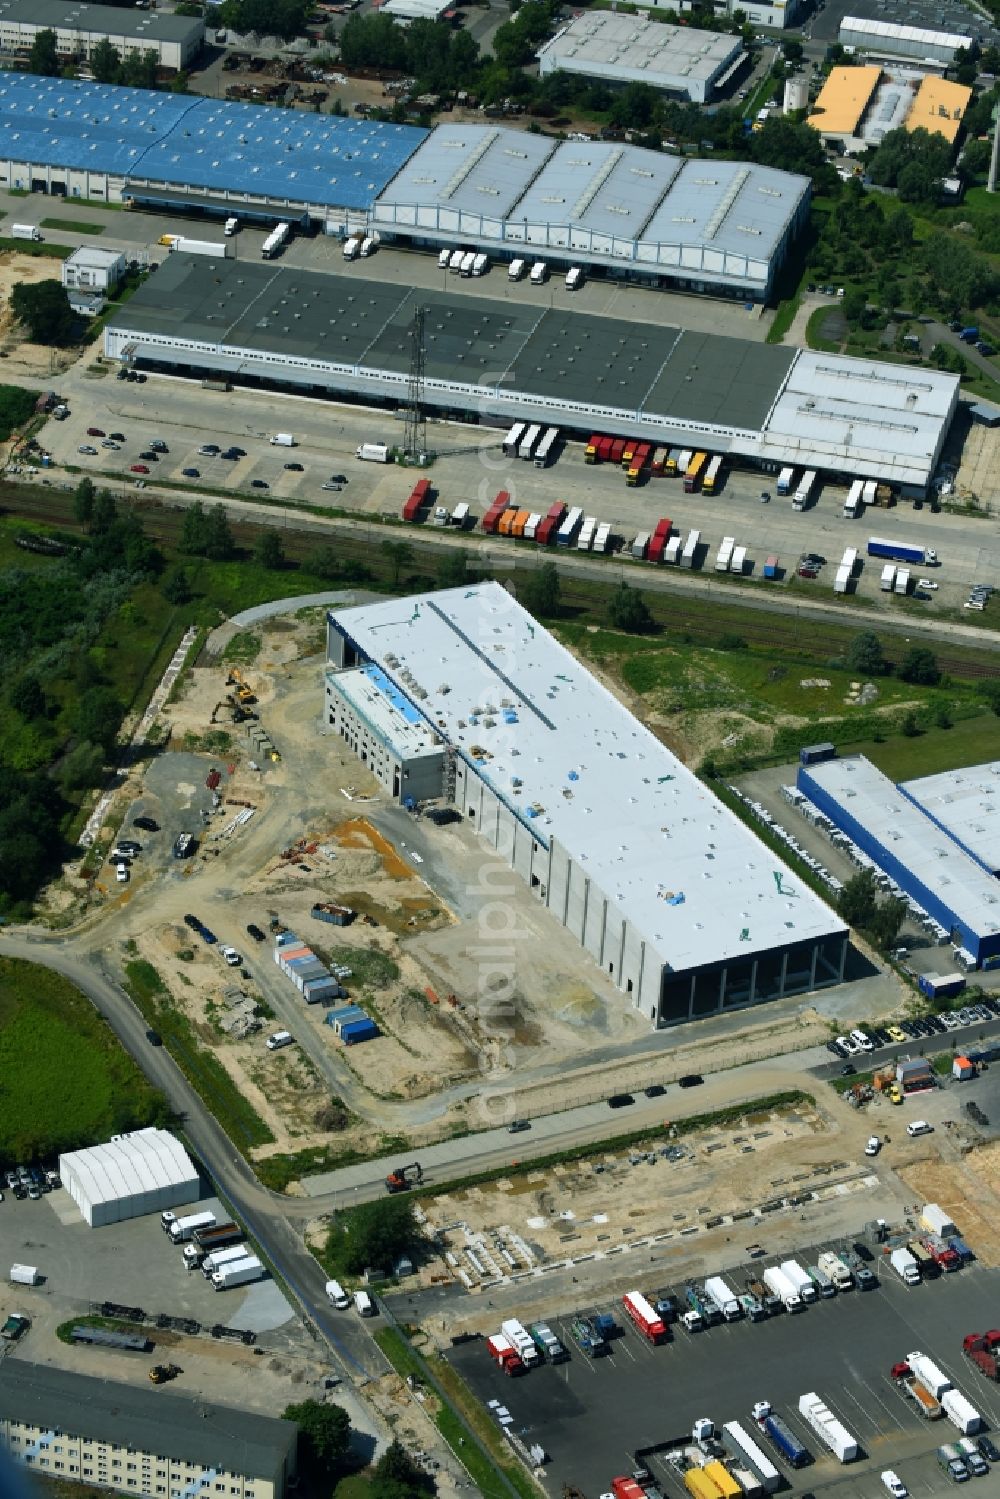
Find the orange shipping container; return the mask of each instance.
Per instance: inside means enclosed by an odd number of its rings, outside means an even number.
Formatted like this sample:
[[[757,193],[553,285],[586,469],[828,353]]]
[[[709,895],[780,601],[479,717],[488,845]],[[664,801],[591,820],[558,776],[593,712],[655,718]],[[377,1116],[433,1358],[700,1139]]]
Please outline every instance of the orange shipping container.
[[[513,522],[519,512],[512,508],[505,510],[501,516],[497,528],[498,534],[508,537],[511,533]]]
[[[515,537],[523,537],[524,529],[530,517],[531,512],[528,509],[516,511],[510,530],[510,534]]]

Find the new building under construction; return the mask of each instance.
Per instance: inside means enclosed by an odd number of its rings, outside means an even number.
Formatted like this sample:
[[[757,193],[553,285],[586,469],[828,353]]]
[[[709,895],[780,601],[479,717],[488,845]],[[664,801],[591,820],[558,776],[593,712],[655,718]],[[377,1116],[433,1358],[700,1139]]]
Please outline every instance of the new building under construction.
[[[453,806],[657,1027],[832,985],[843,980],[848,943],[845,924],[731,813],[729,809],[498,584],[490,583],[329,612],[324,719],[399,802],[414,804],[439,799]]]

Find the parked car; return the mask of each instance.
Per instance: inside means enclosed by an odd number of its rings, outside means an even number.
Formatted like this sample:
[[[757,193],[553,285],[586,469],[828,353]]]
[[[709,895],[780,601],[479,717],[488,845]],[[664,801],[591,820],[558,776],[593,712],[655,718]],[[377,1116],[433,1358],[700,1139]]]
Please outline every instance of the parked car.
[[[80,455],[96,456],[97,452],[96,448],[89,444],[79,445],[77,450]]]
[[[124,433],[117,432],[112,432],[108,434],[111,439],[120,443],[127,441]]]
[[[140,474],[149,474],[150,470],[148,466],[141,463],[130,465],[130,472]]]
[[[197,468],[187,467],[182,470],[183,476],[191,478],[200,478],[200,472]]]
[[[228,966],[236,967],[242,965],[242,958],[238,951],[229,946],[224,946],[220,948],[220,952]]]
[[[156,451],[150,449],[145,451],[140,452],[140,458],[147,462],[158,462],[158,455]]]
[[[266,936],[260,927],[253,923],[249,923],[246,928],[247,932],[253,940],[261,943],[266,940]]]
[[[608,1100],[608,1106],[613,1109],[618,1109],[632,1105],[635,1101],[633,1095],[626,1093],[620,1093],[611,1096]]]
[[[88,427],[87,432],[88,436],[104,438],[106,434],[103,430],[95,427]]]
[[[878,1155],[881,1147],[881,1143],[880,1138],[876,1135],[869,1136],[864,1149],[865,1156],[873,1157]]]
[[[530,1121],[521,1119],[514,1119],[508,1127],[508,1133],[514,1134],[524,1132],[531,1129]]]
[[[251,481],[251,487],[258,489],[268,489],[269,485],[268,482],[260,479],[255,479]]]
[[[678,1085],[684,1089],[695,1087],[703,1084],[704,1080],[703,1076],[699,1074],[687,1074],[681,1076],[678,1080]]]
[[[141,852],[142,846],[137,841],[129,839],[119,839],[117,843],[117,847],[120,852],[130,857]]]
[[[284,470],[298,472],[304,472],[304,468],[302,464],[297,462],[284,463]]]
[[[133,818],[133,826],[141,828],[148,831],[154,832],[159,830],[159,825],[153,818],[143,815]]]
[[[146,1029],[146,1040],[153,1046],[158,1047],[162,1046],[162,1039],[158,1032],[152,1029]]]
[[[644,1093],[647,1098],[654,1098],[664,1096],[667,1090],[664,1085],[656,1083],[648,1086],[644,1089]]]
[[[183,920],[185,924],[193,931],[200,931],[202,924],[199,918],[189,913],[184,915]]]
[[[167,444],[160,439],[154,439],[150,441],[149,445],[155,452],[166,453],[169,451]]]

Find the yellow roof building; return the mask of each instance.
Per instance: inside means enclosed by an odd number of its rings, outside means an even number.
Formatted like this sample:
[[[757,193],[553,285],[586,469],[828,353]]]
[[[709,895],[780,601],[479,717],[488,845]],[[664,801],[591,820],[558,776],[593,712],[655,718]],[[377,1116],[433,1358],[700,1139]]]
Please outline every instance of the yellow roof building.
[[[954,144],[973,93],[971,88],[928,74],[923,78],[905,123],[905,128],[910,131],[920,128],[942,134],[950,143]]]
[[[833,68],[815,102],[813,113],[807,119],[807,123],[825,136],[855,136],[858,132],[860,123],[881,78],[881,69],[876,66],[839,66]]]

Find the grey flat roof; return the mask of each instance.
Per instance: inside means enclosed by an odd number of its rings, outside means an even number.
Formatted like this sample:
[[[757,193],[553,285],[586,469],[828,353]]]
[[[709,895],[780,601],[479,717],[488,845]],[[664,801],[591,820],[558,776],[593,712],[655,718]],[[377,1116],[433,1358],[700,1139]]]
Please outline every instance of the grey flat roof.
[[[513,252],[570,247],[600,258],[662,267],[665,273],[688,268],[701,271],[706,280],[748,280],[747,267],[727,265],[724,256],[737,256],[767,268],[810,188],[808,178],[743,162],[682,160],[629,145],[566,141],[560,144],[510,128],[481,125],[438,125],[377,197],[374,224],[403,232],[462,235],[481,244],[502,243]],[[719,260],[683,260],[683,249],[702,244]]]
[[[68,256],[65,263],[75,266],[102,269],[113,269],[126,253],[122,249],[104,249],[88,245],[82,245]]]
[[[682,159],[668,155],[644,152],[637,155],[628,146],[605,142],[568,142],[550,157],[518,203],[518,214],[530,222],[546,219],[554,223],[577,224],[613,235],[640,239],[648,221],[683,165]]]
[[[553,150],[553,142],[545,137],[496,126],[448,123],[437,126],[379,196],[382,203],[425,203],[433,198],[452,209],[501,218],[510,213],[537,171]]]
[[[382,674],[362,667],[329,674],[336,680],[337,689],[352,708],[402,759],[414,760],[442,755],[442,745],[439,737],[422,716],[400,710],[395,691],[388,690]]]
[[[544,846],[554,838],[673,969],[678,971],[845,931],[843,922],[803,884],[644,726],[498,584],[490,583],[330,612],[352,641],[400,686],[403,669],[409,669],[427,697],[412,698],[417,707]]]
[[[537,57],[544,73],[562,68],[598,76],[636,78],[653,86],[679,88],[690,82],[709,83],[743,50],[741,40],[731,34],[671,25],[638,16],[604,12],[584,12],[577,15],[540,48]]]
[[[840,24],[840,32],[852,32],[868,36],[876,40],[885,41],[893,40],[940,47],[965,48],[968,43],[968,36],[935,29],[917,27],[885,20],[845,15]],[[980,23],[982,18],[976,16],[976,20]]]
[[[1000,883],[958,846],[948,834],[936,828],[922,810],[862,755],[809,765],[803,774],[815,782],[867,831],[868,835],[968,926],[980,939],[1000,931]]]
[[[987,869],[995,875],[1000,869],[1000,759],[982,764],[918,778],[901,784],[899,789]]]
[[[594,430],[657,427],[659,441],[691,436],[712,450],[925,484],[957,398],[958,379],[951,375],[775,346],[497,299],[395,287],[382,282],[260,262],[225,260],[174,252],[114,317],[107,334],[138,341],[140,357],[171,359],[153,343],[142,349],[144,334],[209,347],[191,350],[193,361],[220,359],[226,369],[275,352],[289,361],[288,370],[267,369],[269,377],[402,397],[410,364],[413,317],[418,305],[425,309],[425,392],[428,403],[515,413],[535,401],[554,422]]]
[[[200,18],[184,17],[165,12],[140,10],[65,0],[0,0],[0,20],[46,28],[93,33],[103,33],[137,40],[183,42],[195,33],[201,35],[204,31],[204,21]]]
[[[273,1480],[282,1473],[287,1453],[294,1449],[298,1432],[293,1422],[157,1390],[145,1384],[123,1384],[9,1357],[0,1364],[0,1417],[115,1443],[123,1443],[139,1451],[165,1455],[210,1469],[217,1468]]]

